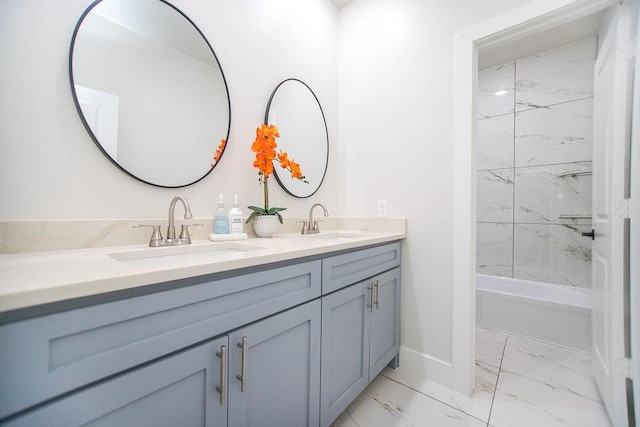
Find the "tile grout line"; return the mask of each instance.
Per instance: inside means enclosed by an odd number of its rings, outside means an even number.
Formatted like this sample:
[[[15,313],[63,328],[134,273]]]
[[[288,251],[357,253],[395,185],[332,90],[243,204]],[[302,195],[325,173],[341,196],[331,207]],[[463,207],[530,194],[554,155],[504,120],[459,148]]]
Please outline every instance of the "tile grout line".
[[[508,167],[500,167],[484,169],[478,169],[475,171],[479,172],[498,171],[503,171],[513,169],[528,169],[548,167],[559,166],[563,166],[574,165],[584,163],[592,163],[592,160],[578,160],[576,161],[568,161],[557,163],[549,163],[528,165],[524,166]]]
[[[431,399],[439,403],[449,407],[461,413],[466,415],[479,421],[483,421],[483,420],[456,407],[443,401],[438,399],[423,392],[415,388],[396,379],[390,377],[383,372],[379,373],[386,378],[419,394]]]
[[[594,98],[594,96],[586,96],[586,97],[568,100],[546,105],[532,107],[517,111],[516,111],[515,107],[518,105],[514,99],[514,111],[507,113],[496,114],[492,116],[486,116],[476,119],[479,121],[490,119],[498,117],[503,117],[508,115],[513,114],[532,111],[542,109],[548,109],[549,107],[553,107],[569,103],[581,101]],[[514,98],[515,96],[515,88],[514,90]]]
[[[487,419],[487,427],[491,427],[490,422],[494,403],[496,394],[497,393],[498,385],[499,380],[502,369],[502,367],[508,341],[509,337],[505,337],[505,342],[502,353],[500,361],[500,365],[498,369],[498,372],[494,389],[494,392],[492,397],[491,404],[489,412],[489,415]]]

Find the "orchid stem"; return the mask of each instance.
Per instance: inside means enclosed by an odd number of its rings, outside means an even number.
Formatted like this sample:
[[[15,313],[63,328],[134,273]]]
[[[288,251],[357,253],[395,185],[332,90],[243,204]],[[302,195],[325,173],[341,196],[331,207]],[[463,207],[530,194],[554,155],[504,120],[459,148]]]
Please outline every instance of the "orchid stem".
[[[264,176],[263,183],[264,181],[264,186],[263,184],[264,190],[264,197],[265,211],[268,211],[269,207],[268,192],[268,177],[266,176]]]

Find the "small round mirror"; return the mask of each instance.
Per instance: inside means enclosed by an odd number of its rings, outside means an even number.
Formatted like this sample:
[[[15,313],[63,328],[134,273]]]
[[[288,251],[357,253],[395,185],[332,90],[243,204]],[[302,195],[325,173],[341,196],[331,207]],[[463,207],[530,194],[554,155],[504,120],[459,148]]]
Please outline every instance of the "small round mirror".
[[[98,0],[89,6],[79,20],[73,35],[69,61],[71,87],[78,112],[89,134],[103,153],[124,172],[144,182],[161,187],[181,187],[195,183],[212,171],[224,150],[230,127],[230,102],[225,78],[215,53],[202,33],[186,15],[164,0]]]
[[[288,171],[276,167],[274,173],[278,182],[286,192],[296,197],[303,198],[309,197],[317,191],[323,182],[327,169],[329,149],[328,135],[325,117],[320,104],[314,92],[303,82],[297,79],[287,79],[279,84],[273,92],[269,100],[265,115],[265,124],[275,124],[279,131],[278,148],[288,153],[289,157],[299,163],[308,183],[292,178]]]

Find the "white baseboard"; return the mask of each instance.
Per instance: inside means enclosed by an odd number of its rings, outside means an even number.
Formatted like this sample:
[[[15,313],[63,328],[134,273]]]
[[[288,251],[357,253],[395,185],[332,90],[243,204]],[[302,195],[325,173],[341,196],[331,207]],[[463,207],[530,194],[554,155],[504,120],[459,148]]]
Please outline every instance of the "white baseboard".
[[[403,346],[400,346],[400,366],[398,369],[404,372],[411,373],[418,375],[450,388],[452,387],[452,364],[418,352]]]

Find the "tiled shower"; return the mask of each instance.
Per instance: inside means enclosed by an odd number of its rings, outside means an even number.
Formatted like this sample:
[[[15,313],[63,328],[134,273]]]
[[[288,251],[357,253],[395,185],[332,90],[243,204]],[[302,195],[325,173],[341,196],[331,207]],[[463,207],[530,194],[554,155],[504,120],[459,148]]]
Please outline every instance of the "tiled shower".
[[[597,39],[590,38],[585,40],[479,72],[478,79],[477,164],[477,273],[587,288],[591,287],[591,239],[580,234],[591,229],[591,198],[593,81]]]

